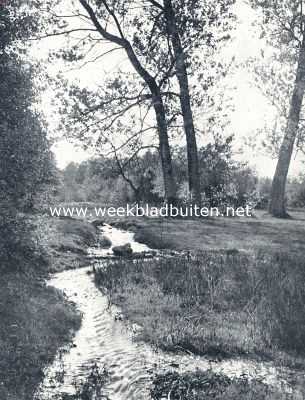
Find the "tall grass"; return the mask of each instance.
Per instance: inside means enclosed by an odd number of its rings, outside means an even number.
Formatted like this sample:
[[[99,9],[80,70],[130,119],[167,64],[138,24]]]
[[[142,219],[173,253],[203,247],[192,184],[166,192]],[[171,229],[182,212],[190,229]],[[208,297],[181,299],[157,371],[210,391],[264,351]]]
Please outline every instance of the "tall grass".
[[[282,393],[274,388],[272,389],[261,382],[244,378],[232,379],[220,374],[216,374],[211,371],[190,373],[180,374],[176,372],[170,372],[158,375],[154,378],[151,394],[153,400],[171,399],[184,400],[211,400],[235,400],[239,399],[246,400],[286,400],[291,399],[288,394]]]
[[[143,326],[142,338],[167,350],[182,348],[198,354],[226,355],[239,354],[260,354],[271,355],[280,350],[304,353],[305,331],[305,261],[301,255],[284,253],[270,254],[259,252],[253,255],[235,251],[205,251],[192,255],[142,261],[125,261],[111,262],[96,272],[96,283],[106,289],[112,302],[118,304],[130,319]]]

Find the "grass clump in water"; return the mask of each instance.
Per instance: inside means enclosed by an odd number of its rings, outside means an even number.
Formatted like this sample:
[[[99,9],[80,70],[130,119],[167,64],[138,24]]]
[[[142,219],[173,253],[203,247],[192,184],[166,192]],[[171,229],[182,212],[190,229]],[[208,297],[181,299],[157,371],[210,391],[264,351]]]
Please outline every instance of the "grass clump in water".
[[[91,368],[88,376],[83,382],[75,384],[76,393],[72,395],[68,394],[63,394],[61,400],[92,400],[96,399],[101,400],[107,400],[109,399],[103,392],[104,387],[108,379],[108,371],[104,368],[100,369],[95,363]]]

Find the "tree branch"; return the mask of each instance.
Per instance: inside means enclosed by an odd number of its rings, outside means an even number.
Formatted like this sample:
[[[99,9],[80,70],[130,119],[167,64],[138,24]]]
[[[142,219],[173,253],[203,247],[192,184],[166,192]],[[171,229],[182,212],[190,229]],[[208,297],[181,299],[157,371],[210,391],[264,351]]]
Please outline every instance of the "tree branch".
[[[81,112],[82,116],[86,116],[93,112],[97,111],[105,106],[109,105],[114,102],[117,101],[135,101],[135,102],[125,107],[124,109],[112,114],[111,115],[111,116],[122,115],[131,108],[137,105],[141,104],[142,101],[145,101],[151,99],[151,95],[149,94],[145,94],[137,96],[131,97],[122,96],[113,98],[106,101],[104,101],[98,104],[94,107],[83,112]],[[103,120],[109,119],[109,115],[108,114]]]
[[[83,0],[79,0],[80,3],[87,12],[97,31],[107,40],[113,42],[122,47],[126,48],[126,46],[128,42],[124,39],[113,34],[112,34],[102,27],[102,26],[97,18],[95,13],[93,9],[88,3],[87,1]]]
[[[117,50],[123,49],[120,47],[116,47],[103,53],[99,55],[92,59],[85,62],[81,65],[79,67],[68,69],[70,70],[66,71],[64,72],[68,72],[81,69],[82,68],[91,63],[95,63],[96,61],[113,52]],[[87,52],[86,56],[89,54],[92,49],[92,47],[89,52]],[[95,44],[96,46],[96,43]]]
[[[115,43],[124,48],[133,67],[147,84],[149,87],[152,93],[158,94],[159,90],[158,86],[155,80],[151,74],[144,68],[136,55],[129,41],[126,39],[113,34],[104,29],[98,20],[94,11],[90,5],[88,4],[86,0],[78,0],[85,9],[89,15],[94,25],[103,38],[111,42]]]
[[[125,39],[122,31],[121,26],[115,14],[109,7],[106,1],[107,0],[102,0],[102,2],[104,5],[109,14],[110,14],[115,22],[117,28],[122,39]]]
[[[145,129],[142,129],[134,134],[126,140],[123,144],[119,145],[116,149],[117,152],[121,150],[127,145],[134,139],[138,136],[150,130],[155,130],[156,128],[154,125],[153,127],[149,127]],[[105,155],[106,157],[111,155],[112,153],[113,155],[113,151],[110,151]]]
[[[158,8],[162,10],[163,12],[164,8],[161,4],[154,0],[147,0],[148,2],[149,3]]]
[[[67,35],[76,32],[86,32],[90,31],[92,32],[96,32],[96,29],[84,28],[80,28],[76,29],[73,29],[66,31],[57,32],[49,33],[44,34],[46,35],[34,37],[33,38],[29,38],[29,40],[39,40],[55,36]]]

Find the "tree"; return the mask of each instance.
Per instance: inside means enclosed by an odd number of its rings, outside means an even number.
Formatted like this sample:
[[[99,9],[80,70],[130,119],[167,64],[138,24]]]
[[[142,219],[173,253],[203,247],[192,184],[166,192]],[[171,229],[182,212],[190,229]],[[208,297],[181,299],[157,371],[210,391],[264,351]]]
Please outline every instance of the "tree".
[[[235,176],[238,170],[240,170],[240,165],[233,160],[232,155],[232,142],[233,138],[232,136],[225,138],[219,136],[214,138],[213,142],[208,143],[204,146],[200,147],[198,153],[200,177],[200,185],[202,189],[203,200],[205,204],[211,207],[218,206],[231,205],[231,200],[229,192],[230,187],[234,187],[235,192],[237,188]],[[183,188],[183,184],[187,178],[186,161],[184,149],[178,148],[174,154],[173,159],[175,171],[180,188]]]
[[[169,75],[164,77],[162,84],[170,84],[168,79],[172,76],[177,78],[179,89],[179,99],[186,141],[188,170],[189,192],[192,200],[200,205],[201,200],[200,176],[195,123],[192,108],[195,102],[201,107],[206,99],[200,101],[200,96],[196,96],[196,88],[200,87],[202,76],[198,79],[197,83],[191,87],[189,80],[196,68],[210,69],[206,60],[202,60],[202,53],[199,57],[196,53],[208,46],[214,57],[220,42],[225,38],[228,39],[227,31],[231,19],[230,8],[235,1],[226,0],[219,2],[216,6],[215,2],[192,0],[177,1],[173,0],[162,0],[164,2],[150,1],[156,13],[152,14],[153,28],[149,34],[150,42],[155,44],[159,49],[166,48],[166,54],[170,56],[172,68]]]
[[[113,170],[118,175],[129,185],[137,199],[141,199],[141,179],[144,172],[139,166],[139,161],[144,153],[153,148],[158,149],[159,147],[155,140],[155,125],[151,125],[153,121],[147,121],[151,108],[150,95],[138,94],[141,90],[132,80],[116,78],[107,80],[101,91],[97,90],[80,89],[76,86],[72,86],[67,94],[65,89],[60,95],[61,100],[67,98],[65,109],[62,120],[64,131],[71,133],[71,120],[73,124],[72,136],[83,144],[95,148],[95,154],[105,161],[104,165],[108,169],[111,164]],[[143,144],[143,135],[147,143]],[[157,165],[158,160],[154,158]],[[135,176],[137,171],[139,177]]]
[[[301,0],[291,0],[267,2],[263,2],[255,0],[252,4],[262,10],[265,18],[264,22],[263,33],[270,36],[272,46],[281,46],[281,50],[289,61],[295,68],[295,78],[290,97],[289,111],[287,117],[285,131],[279,151],[277,164],[275,173],[273,178],[269,211],[274,217],[287,217],[287,213],[285,205],[285,191],[288,172],[296,140],[299,130],[299,126],[305,89],[305,35],[304,22],[303,5]]]
[[[67,17],[76,18],[81,17],[88,22],[73,29],[68,28],[66,22],[60,25],[65,27],[53,33],[55,35],[84,32],[84,37],[79,43],[91,42],[88,50],[79,54],[76,44],[71,52],[65,52],[65,59],[81,60],[102,40],[117,46],[104,53],[108,54],[114,50],[123,49],[137,74],[142,79],[142,85],[137,92],[122,95],[119,85],[114,85],[111,98],[104,96],[100,103],[91,101],[87,106],[90,113],[112,102],[113,114],[116,118],[122,116],[126,111],[140,103],[151,103],[155,111],[163,171],[169,170],[172,178],[168,133],[184,129],[187,145],[190,192],[200,201],[200,192],[197,147],[195,131],[199,129],[194,125],[192,108],[196,102],[199,109],[208,98],[206,92],[213,79],[202,71],[196,77],[200,85],[193,83],[191,88],[188,79],[191,74],[194,79],[196,69],[209,69],[209,62],[221,41],[228,36],[227,32],[230,26],[228,22],[232,17],[229,10],[235,0],[222,0],[217,6],[210,0],[203,2],[192,0],[181,2],[160,3],[156,1],[142,1],[137,4],[137,14],[133,10],[133,1],[104,1],[90,3],[84,1],[80,1],[88,15],[80,14],[79,10]],[[210,54],[209,60],[199,61],[203,56],[201,49],[204,45],[207,49],[204,55]],[[180,93],[175,92],[174,77],[178,78]],[[83,65],[101,58],[104,54],[99,54],[89,61],[84,62]],[[215,76],[216,64],[213,60],[211,67]],[[122,73],[117,81],[124,82],[124,77]],[[182,114],[183,122],[181,127],[179,119]],[[165,171],[164,180],[170,175]],[[171,29],[174,20],[176,29]],[[101,27],[105,23],[107,28]],[[117,113],[117,106],[121,107]],[[57,16],[53,11],[55,20]],[[176,104],[180,102],[180,107]]]
[[[63,179],[62,192],[64,201],[97,201],[102,202],[107,201],[114,205],[121,205],[134,202],[159,203],[161,202],[155,187],[155,181],[159,172],[159,158],[157,151],[148,151],[143,154],[138,155],[132,159],[119,159],[120,165],[118,165],[115,154],[111,157],[95,157],[85,161],[78,165],[74,163],[68,164],[62,173]]]
[[[275,217],[284,217],[287,215],[285,207],[285,190],[288,172],[292,155],[295,142],[297,136],[301,110],[305,91],[305,32],[303,36],[299,54],[296,76],[293,92],[291,99],[290,107],[286,130],[280,149],[279,156],[272,185],[270,206],[269,210]]]
[[[166,28],[173,50],[173,59],[176,69],[176,73],[180,89],[180,100],[181,108],[184,124],[187,146],[188,173],[189,179],[189,191],[196,204],[201,204],[201,195],[199,169],[197,145],[195,130],[192,111],[189,86],[185,55],[177,25],[175,12],[171,0],[164,0],[163,8]]]
[[[22,256],[26,256],[30,251],[26,244],[32,238],[31,229],[27,224],[25,214],[32,210],[35,196],[50,177],[50,171],[52,164],[52,160],[44,124],[34,107],[35,93],[33,79],[35,72],[34,66],[25,63],[23,57],[25,50],[23,42],[35,29],[35,20],[29,9],[20,7],[20,1],[14,1],[8,6],[0,6],[0,88],[1,92],[0,105],[0,146],[1,150],[0,167],[0,228],[1,232],[0,249],[2,266],[10,266],[22,261]]]
[[[173,175],[170,149],[169,144],[165,109],[160,89],[155,79],[143,65],[137,55],[131,42],[127,39],[122,26],[116,14],[115,7],[110,8],[105,0],[101,1],[99,6],[94,10],[86,0],[78,0],[86,11],[97,32],[107,41],[115,44],[124,49],[129,60],[137,74],[143,79],[151,93],[151,100],[155,113],[158,130],[160,154],[162,164],[165,192],[166,199],[170,202],[175,202],[176,190]],[[113,34],[101,25],[98,17],[102,17],[106,21],[112,19],[116,27],[118,34]],[[122,7],[125,12],[125,6],[118,4],[117,8]]]

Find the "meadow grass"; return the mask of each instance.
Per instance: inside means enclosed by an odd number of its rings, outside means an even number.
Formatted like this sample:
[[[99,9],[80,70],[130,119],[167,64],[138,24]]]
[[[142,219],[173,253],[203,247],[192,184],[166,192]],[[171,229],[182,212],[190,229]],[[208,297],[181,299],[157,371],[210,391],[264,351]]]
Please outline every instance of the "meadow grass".
[[[131,261],[123,260],[106,264],[96,272],[95,278],[98,285],[106,289],[111,301],[121,307],[124,314],[132,321],[143,327],[141,338],[166,350],[184,349],[200,355],[207,354],[220,357],[228,357],[234,355],[261,356],[270,358],[277,357],[283,352],[293,354],[304,354],[305,328],[305,261],[302,255],[282,253],[270,254],[259,252],[252,254],[235,251],[203,251],[192,255]]]
[[[95,273],[96,284],[108,295],[111,302],[119,306],[130,321],[143,327],[137,338],[145,341],[166,351],[184,351],[199,355],[204,355],[219,359],[239,356],[261,360],[273,360],[277,365],[304,369],[305,313],[305,260],[301,254],[281,253],[269,254],[263,251],[252,254],[235,250],[217,250],[192,253],[177,256],[147,260],[121,260],[104,263]],[[170,399],[185,400],[217,399],[228,400],[289,400],[303,398],[296,394],[288,394],[279,389],[266,385],[259,381],[247,378],[230,379],[223,375],[202,371],[182,373],[168,371],[155,375],[152,385],[151,395],[154,400]],[[304,381],[295,385],[302,390]]]
[[[254,216],[250,218],[242,217],[220,217],[185,219],[162,218],[152,219],[138,218],[132,227],[132,221],[128,221],[130,228],[135,232],[137,241],[144,243],[154,249],[166,249],[199,251],[205,249],[234,249],[250,251],[259,249],[288,252],[295,251],[305,251],[304,229],[305,215],[304,211],[290,211],[291,219],[286,220],[273,218],[264,211],[255,211]]]
[[[289,395],[282,393],[275,388],[271,388],[263,383],[258,381],[241,378],[230,379],[224,375],[216,374],[211,371],[198,371],[193,373],[180,374],[176,372],[170,372],[158,375],[154,378],[151,394],[153,400],[171,399],[174,400],[224,400],[236,400],[240,399],[245,400],[286,400],[290,399]]]
[[[144,243],[153,249],[193,250],[198,251],[205,249],[234,249],[251,251],[255,249],[262,249],[276,251],[305,251],[305,242],[304,238],[305,230],[304,224],[305,220],[305,210],[289,210],[290,219],[278,219],[271,217],[265,210],[254,210],[252,217],[220,217],[198,218],[159,218],[137,217],[105,217],[96,219],[122,229],[133,231],[138,242]],[[94,207],[99,207],[95,203],[85,203],[88,208],[94,215]]]

